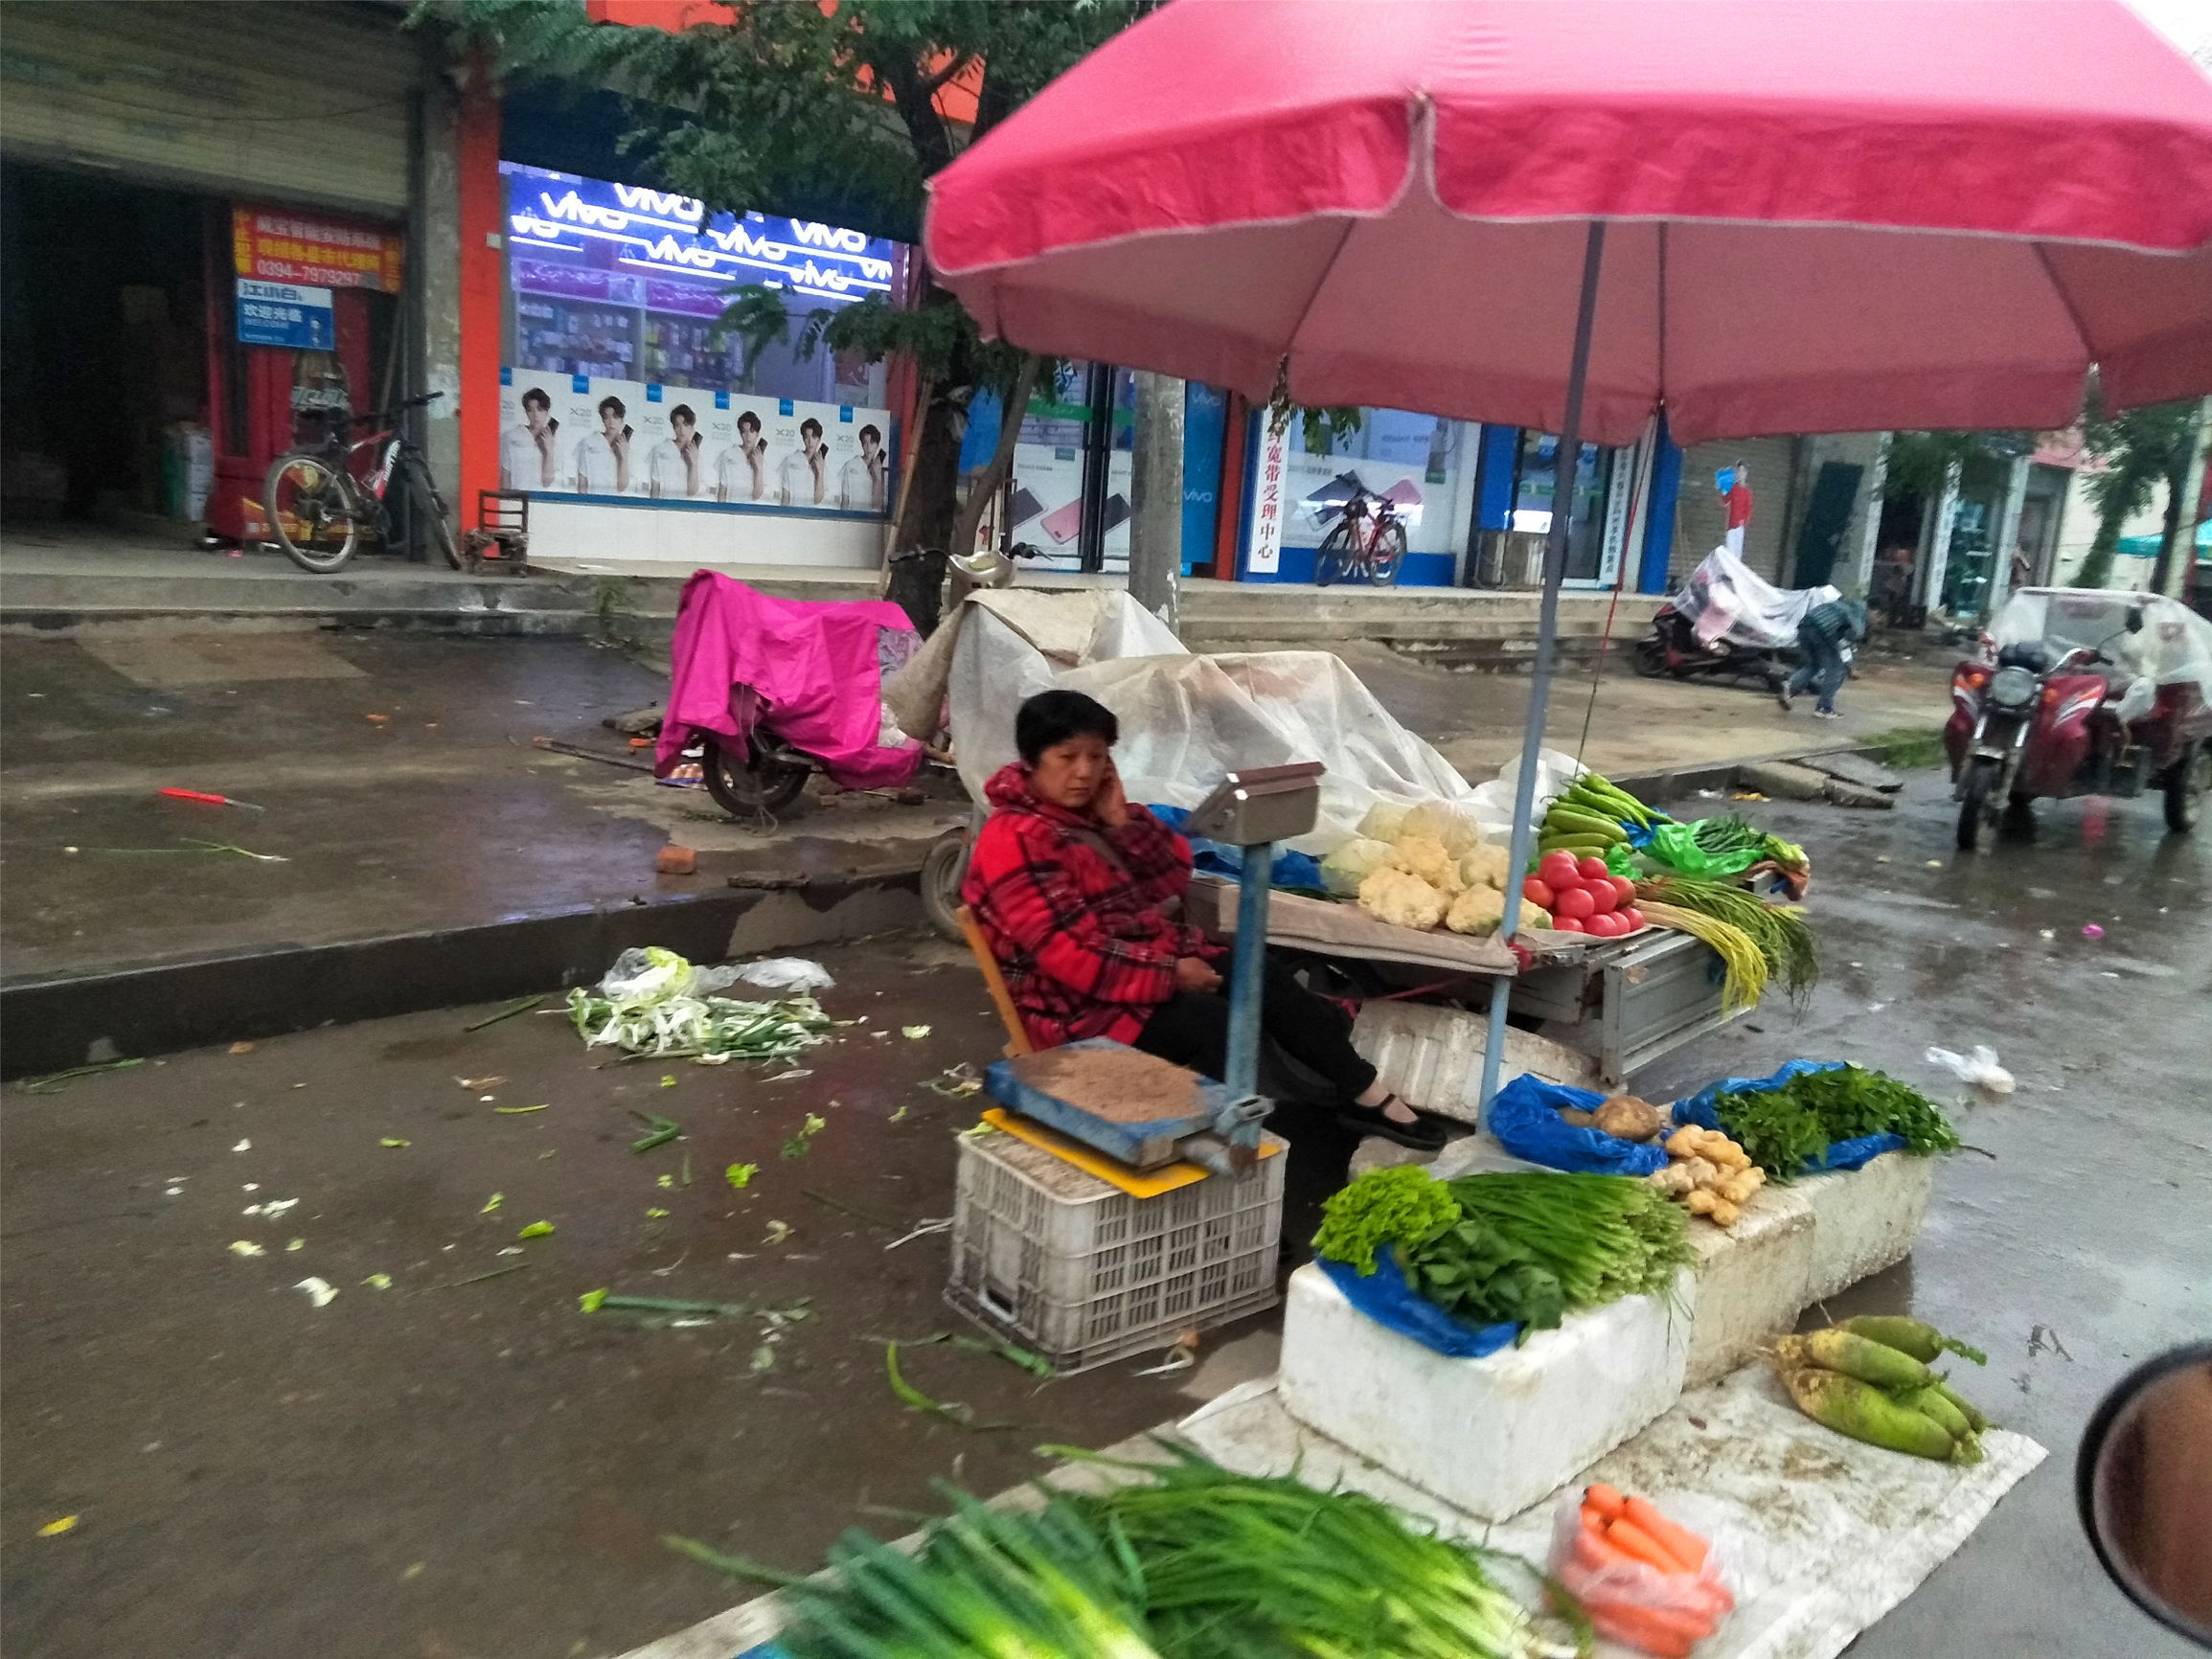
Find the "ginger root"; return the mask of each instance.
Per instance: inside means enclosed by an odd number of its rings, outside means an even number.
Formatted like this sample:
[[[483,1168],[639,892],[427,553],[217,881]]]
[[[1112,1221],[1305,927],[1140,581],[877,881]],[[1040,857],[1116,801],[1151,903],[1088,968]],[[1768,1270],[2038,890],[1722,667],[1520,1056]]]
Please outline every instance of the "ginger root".
[[[1722,1198],[1738,1206],[1746,1203],[1765,1184],[1766,1172],[1754,1166],[1727,1174],[1714,1189]]]

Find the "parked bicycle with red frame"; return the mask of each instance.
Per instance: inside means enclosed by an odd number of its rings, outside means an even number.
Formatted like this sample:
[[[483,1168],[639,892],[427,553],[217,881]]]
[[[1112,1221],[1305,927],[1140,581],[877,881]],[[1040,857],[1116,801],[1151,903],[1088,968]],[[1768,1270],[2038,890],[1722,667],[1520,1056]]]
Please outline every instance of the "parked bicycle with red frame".
[[[277,456],[266,476],[262,506],[273,535],[292,561],[313,574],[334,574],[350,560],[366,535],[389,546],[393,532],[388,508],[392,484],[401,483],[430,521],[430,536],[449,567],[460,569],[465,561],[423,451],[391,425],[402,412],[423,406],[444,394],[430,391],[386,410],[358,416],[331,413],[326,442],[318,447],[301,447]],[[351,430],[363,424],[380,427],[365,439],[348,440]]]
[[[1351,577],[1362,577],[1375,587],[1394,585],[1407,549],[1407,536],[1395,501],[1357,489],[1339,509],[1337,523],[1329,530],[1316,554],[1316,584],[1325,587]]]

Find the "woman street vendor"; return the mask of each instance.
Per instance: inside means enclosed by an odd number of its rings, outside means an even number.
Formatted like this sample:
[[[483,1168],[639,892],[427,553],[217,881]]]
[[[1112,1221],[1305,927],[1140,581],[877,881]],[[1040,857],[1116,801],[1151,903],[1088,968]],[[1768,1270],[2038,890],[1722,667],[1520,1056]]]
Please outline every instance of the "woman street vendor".
[[[1083,693],[1057,689],[1032,696],[1018,710],[1015,736],[1020,759],[990,779],[986,793],[993,811],[977,837],[961,894],[989,942],[1032,1042],[1040,1049],[1092,1036],[1115,1039],[1219,1080],[1225,1072],[1229,1024],[1225,953],[1179,917],[1193,869],[1188,843],[1141,805],[1128,801],[1110,754],[1119,728],[1113,713]],[[1262,1018],[1267,1037],[1340,1094],[1336,1115],[1346,1127],[1425,1151],[1442,1148],[1444,1131],[1379,1084],[1377,1070],[1355,1051],[1344,1012],[1301,987],[1286,966],[1267,960]]]

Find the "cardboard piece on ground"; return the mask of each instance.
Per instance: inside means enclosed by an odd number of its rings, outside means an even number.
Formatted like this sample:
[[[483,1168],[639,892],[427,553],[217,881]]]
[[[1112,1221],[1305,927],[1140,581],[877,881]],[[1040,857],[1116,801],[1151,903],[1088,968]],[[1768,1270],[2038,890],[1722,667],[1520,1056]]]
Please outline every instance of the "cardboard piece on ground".
[[[1936,1463],[1860,1444],[1823,1428],[1799,1414],[1763,1365],[1689,1393],[1649,1427],[1573,1477],[1576,1486],[1601,1481],[1647,1497],[1699,1531],[1744,1540],[1737,1611],[1698,1650],[1699,1659],[1833,1659],[1955,1552],[2002,1496],[2044,1458],[2044,1447],[2002,1429],[1984,1435],[1984,1463],[1971,1466]],[[1490,1525],[1441,1501],[1295,1421],[1269,1381],[1234,1389],[1179,1422],[1178,1436],[1227,1466],[1256,1475],[1289,1473],[1319,1489],[1347,1486],[1435,1524],[1442,1533],[1542,1562],[1548,1551],[1555,1499],[1542,1500],[1501,1525]],[[1597,1659],[1637,1659],[1632,1650],[1600,1639]]]

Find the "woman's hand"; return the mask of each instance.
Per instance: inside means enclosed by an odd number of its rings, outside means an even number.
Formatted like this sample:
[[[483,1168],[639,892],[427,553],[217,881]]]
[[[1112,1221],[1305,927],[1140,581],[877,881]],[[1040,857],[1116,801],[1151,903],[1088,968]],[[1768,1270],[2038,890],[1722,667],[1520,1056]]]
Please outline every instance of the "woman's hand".
[[[1091,809],[1098,822],[1106,830],[1117,830],[1125,827],[1129,820],[1129,805],[1118,772],[1110,763],[1093,800]]]
[[[1200,958],[1187,957],[1177,960],[1174,969],[1174,983],[1178,991],[1197,992],[1208,992],[1219,989],[1222,983],[1221,976],[1208,964]]]

